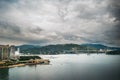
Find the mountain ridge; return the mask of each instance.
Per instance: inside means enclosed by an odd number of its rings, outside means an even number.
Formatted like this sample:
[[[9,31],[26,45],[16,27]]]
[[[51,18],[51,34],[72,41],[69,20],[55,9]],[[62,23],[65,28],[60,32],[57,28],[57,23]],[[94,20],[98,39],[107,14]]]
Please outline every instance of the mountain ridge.
[[[36,45],[38,46],[34,45],[30,45],[28,44],[26,45],[27,44],[24,45],[16,46],[17,49],[19,47],[20,48],[20,52],[23,53],[27,54],[25,53],[37,54],[50,54],[48,53],[53,54],[59,54],[64,52],[65,51],[72,51],[76,49],[77,50],[83,50],[87,51],[88,49],[91,50],[96,50],[97,51],[101,49],[105,50],[108,49],[112,50],[116,50],[120,49],[119,47],[110,47],[105,45],[99,44],[60,44],[52,45],[40,46]]]

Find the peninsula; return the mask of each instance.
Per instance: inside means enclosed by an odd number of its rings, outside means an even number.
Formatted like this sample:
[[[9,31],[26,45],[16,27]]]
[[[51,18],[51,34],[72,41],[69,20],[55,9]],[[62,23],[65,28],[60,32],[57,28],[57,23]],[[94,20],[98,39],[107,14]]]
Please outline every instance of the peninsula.
[[[47,59],[44,59],[39,56],[27,55],[20,55],[19,49],[19,47],[17,51],[15,51],[15,47],[12,45],[13,46],[5,45],[0,45],[0,68],[8,68],[21,66],[30,65],[44,64],[48,64],[51,62]]]

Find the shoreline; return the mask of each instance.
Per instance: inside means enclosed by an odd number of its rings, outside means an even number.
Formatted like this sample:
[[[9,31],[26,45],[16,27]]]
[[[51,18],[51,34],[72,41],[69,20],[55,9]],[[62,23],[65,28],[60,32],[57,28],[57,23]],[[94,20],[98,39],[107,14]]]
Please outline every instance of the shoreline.
[[[17,67],[26,66],[26,64],[13,64],[15,65],[4,66],[0,66],[0,70],[2,68],[10,68]]]
[[[6,63],[4,61],[4,63],[1,67],[0,65],[0,69],[3,68],[9,68],[20,67],[28,65],[32,65],[45,64],[49,64],[51,62],[47,59],[37,59],[33,60],[29,60],[24,63],[18,63],[5,66],[7,65],[3,65]]]

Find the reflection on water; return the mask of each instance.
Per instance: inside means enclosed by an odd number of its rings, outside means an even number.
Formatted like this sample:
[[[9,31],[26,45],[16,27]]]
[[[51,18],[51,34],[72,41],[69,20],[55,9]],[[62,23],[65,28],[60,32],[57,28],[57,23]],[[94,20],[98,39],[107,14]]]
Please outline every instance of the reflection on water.
[[[9,69],[7,68],[3,69],[0,69],[0,80],[9,80],[9,77],[8,79],[9,75]]]
[[[50,65],[37,65],[21,67],[11,68],[10,67],[9,71],[5,69],[1,70],[3,71],[0,70],[0,80],[116,80],[120,80],[120,75],[119,77],[120,71],[120,56],[118,55],[112,55],[98,54],[100,55],[94,54],[90,55],[82,54],[77,55],[73,54],[69,54],[65,55],[42,55],[43,58],[47,58],[50,59],[51,62]],[[4,74],[6,75],[3,75]],[[8,78],[9,76],[9,79]]]

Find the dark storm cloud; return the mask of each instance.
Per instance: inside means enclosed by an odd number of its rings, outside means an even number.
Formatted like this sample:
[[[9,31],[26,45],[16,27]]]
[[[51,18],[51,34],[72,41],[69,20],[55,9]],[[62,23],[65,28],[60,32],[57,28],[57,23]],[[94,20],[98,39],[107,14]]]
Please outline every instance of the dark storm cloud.
[[[114,11],[112,11],[113,15],[116,19],[115,18],[115,23],[116,23],[114,27],[115,27],[114,30],[114,37],[118,40],[120,40],[120,0],[116,0],[112,1],[112,7],[110,8]]]
[[[13,24],[15,23],[10,23],[5,21],[1,21],[0,19],[0,32],[1,34],[0,35],[6,35],[4,36],[8,35],[12,35],[17,33],[20,34],[21,34],[20,26],[19,28],[18,25]]]
[[[10,40],[18,41],[35,44],[48,42],[48,40],[44,39],[38,40],[40,39],[31,38],[34,36],[30,35],[28,36],[30,37],[25,36],[26,33],[33,34],[41,34],[39,33],[43,30],[42,29],[38,27],[30,28],[32,27],[27,28],[25,31],[21,28],[23,27],[21,26],[17,24],[17,25],[14,23],[9,22],[0,20],[0,39],[3,39],[7,40],[5,39],[12,41]]]
[[[114,21],[120,21],[120,0],[112,0],[110,5],[109,6],[112,13],[112,15],[117,19]]]
[[[115,18],[114,20],[113,27],[111,30],[105,32],[105,35],[108,36],[108,42],[106,43],[110,44],[114,44],[118,46],[120,46],[120,0],[111,0],[110,2],[109,0],[108,11],[110,11],[111,16]]]
[[[30,28],[29,31],[34,34],[40,34],[42,30],[42,29],[38,27],[33,27],[35,28]]]

